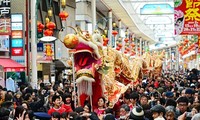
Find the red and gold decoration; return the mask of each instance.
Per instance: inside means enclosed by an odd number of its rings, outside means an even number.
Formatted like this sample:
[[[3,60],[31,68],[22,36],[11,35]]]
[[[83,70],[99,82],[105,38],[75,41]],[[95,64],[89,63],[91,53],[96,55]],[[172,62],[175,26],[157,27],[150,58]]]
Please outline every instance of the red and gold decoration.
[[[66,20],[69,15],[66,11],[62,11],[59,13],[59,17],[60,17],[62,21],[66,21]]]
[[[66,47],[72,49],[76,47],[78,45],[79,41],[76,35],[72,34],[67,34],[65,37],[63,42]]]
[[[53,43],[45,43],[44,46],[44,58],[45,60],[49,60],[49,61],[53,60],[54,56],[54,52]]]
[[[48,22],[46,25],[46,27],[50,30],[52,30],[56,28],[56,27],[55,23],[51,21],[52,22]]]
[[[112,34],[114,37],[119,33],[115,30],[113,30],[112,33]]]
[[[53,35],[53,31],[48,29],[47,28],[44,32],[44,35],[47,36],[52,36]]]
[[[109,40],[106,36],[104,39],[103,37],[103,46],[107,46]]]
[[[61,7],[63,8],[63,12],[62,10],[59,14],[59,16],[62,21],[66,21],[67,17],[68,19],[69,14],[65,11],[66,5],[66,0],[60,0]]]
[[[41,33],[45,27],[40,21],[37,21],[37,29],[38,33]]]

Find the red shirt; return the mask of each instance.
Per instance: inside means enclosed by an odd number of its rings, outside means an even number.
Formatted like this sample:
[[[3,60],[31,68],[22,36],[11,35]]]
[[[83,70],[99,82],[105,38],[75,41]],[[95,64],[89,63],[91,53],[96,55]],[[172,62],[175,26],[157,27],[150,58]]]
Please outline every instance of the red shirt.
[[[62,109],[63,107],[66,111],[64,112],[70,113],[68,112],[73,112],[73,109],[72,111],[71,105],[62,104]]]
[[[61,108],[57,109],[53,107],[54,108],[49,109],[48,112],[49,115],[52,115],[53,112],[59,112],[61,114],[66,111],[65,108],[59,107]]]

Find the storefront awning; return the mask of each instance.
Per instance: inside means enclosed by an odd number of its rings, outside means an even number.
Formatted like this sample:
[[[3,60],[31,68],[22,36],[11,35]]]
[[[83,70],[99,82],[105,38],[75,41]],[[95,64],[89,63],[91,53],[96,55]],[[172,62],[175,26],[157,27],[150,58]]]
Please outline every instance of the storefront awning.
[[[25,71],[25,66],[24,66],[9,58],[0,58],[0,66],[2,66],[5,73],[6,72],[20,72]]]

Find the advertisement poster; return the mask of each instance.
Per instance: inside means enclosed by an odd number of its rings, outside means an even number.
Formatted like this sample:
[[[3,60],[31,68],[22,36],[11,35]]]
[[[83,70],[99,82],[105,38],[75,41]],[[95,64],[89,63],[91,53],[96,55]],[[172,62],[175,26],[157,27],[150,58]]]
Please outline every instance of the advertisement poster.
[[[43,44],[44,46],[44,54],[43,58],[48,61],[50,61],[54,59],[54,44],[52,43],[45,43]]]
[[[0,35],[0,51],[5,51],[3,52],[8,51],[9,51],[9,36],[7,35]]]
[[[195,34],[199,34],[200,32],[200,5],[199,0],[175,0],[174,3],[174,13],[175,31],[175,35],[186,35],[190,34],[194,35]]]

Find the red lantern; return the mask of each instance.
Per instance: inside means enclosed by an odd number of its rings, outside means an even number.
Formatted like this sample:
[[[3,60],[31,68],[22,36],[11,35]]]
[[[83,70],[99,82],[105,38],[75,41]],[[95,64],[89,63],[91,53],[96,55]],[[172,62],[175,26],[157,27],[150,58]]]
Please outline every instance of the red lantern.
[[[133,43],[130,44],[132,45],[130,46],[135,47],[135,44]]]
[[[120,51],[118,50],[122,49],[120,47],[116,47],[116,50]]]
[[[131,52],[131,56],[134,56],[135,54],[135,52]]]
[[[47,28],[44,32],[44,35],[47,36],[52,36],[53,35],[53,31],[48,29]]]
[[[46,27],[50,30],[56,29],[55,28],[56,26],[54,22],[48,22],[46,25]]]
[[[67,12],[63,11],[59,13],[59,18],[60,16],[61,20],[65,21],[66,19],[69,15]]]
[[[180,46],[179,49],[179,51],[181,51],[183,47],[184,46]]]
[[[103,46],[107,46],[109,39],[108,38],[104,38],[103,41]]]
[[[40,22],[38,20],[37,25],[37,30],[39,33],[43,31],[44,27],[44,25]]]
[[[113,30],[112,33],[113,36],[114,34],[114,37],[119,33],[115,30]]]
[[[130,48],[126,47],[125,49],[126,51],[130,51]]]
[[[121,49],[122,48],[122,44],[120,43],[118,43],[118,47]]]
[[[139,50],[137,51],[140,51],[140,47],[136,48]]]
[[[126,54],[129,52],[126,50],[123,52]]]
[[[126,38],[123,40],[127,43],[129,40],[130,39]]]

